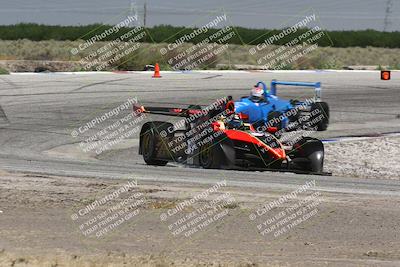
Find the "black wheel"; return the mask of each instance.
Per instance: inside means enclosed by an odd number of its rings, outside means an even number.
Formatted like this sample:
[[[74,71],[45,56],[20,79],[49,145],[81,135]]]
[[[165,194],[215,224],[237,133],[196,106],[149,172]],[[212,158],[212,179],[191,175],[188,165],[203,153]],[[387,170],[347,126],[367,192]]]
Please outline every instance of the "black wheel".
[[[213,169],[220,168],[220,163],[221,159],[218,154],[217,151],[216,145],[212,142],[207,142],[207,143],[203,145],[200,149],[199,160],[200,165],[204,168],[207,169]]]
[[[307,158],[299,158],[294,160],[295,163],[300,170],[309,172],[318,173],[322,173],[323,171],[323,152],[317,152],[319,151],[311,153]]]
[[[319,151],[315,151],[308,156],[309,162],[310,160],[309,166],[309,170],[315,173],[322,173],[323,169],[323,161],[324,157],[323,152]]]
[[[143,156],[144,161],[149,165],[161,166],[165,166],[167,163],[167,161],[155,159],[155,137],[154,133],[152,129],[149,129],[143,134],[141,142],[141,149]]]
[[[320,173],[323,172],[324,152],[324,148],[323,144],[320,140],[309,137],[305,137],[294,145],[295,149],[288,154],[292,157],[292,164],[294,164],[295,169],[299,169],[305,171],[316,173]]]
[[[288,124],[285,130],[289,131],[296,130],[300,128],[301,128],[300,115],[301,111],[296,108],[293,109],[287,113],[288,123]],[[292,100],[290,101],[293,106],[294,106],[295,108],[299,101],[295,100]]]
[[[317,131],[323,131],[327,130],[329,123],[329,107],[327,103],[325,102],[316,102],[311,105],[311,115],[310,117],[311,127],[315,127]]]

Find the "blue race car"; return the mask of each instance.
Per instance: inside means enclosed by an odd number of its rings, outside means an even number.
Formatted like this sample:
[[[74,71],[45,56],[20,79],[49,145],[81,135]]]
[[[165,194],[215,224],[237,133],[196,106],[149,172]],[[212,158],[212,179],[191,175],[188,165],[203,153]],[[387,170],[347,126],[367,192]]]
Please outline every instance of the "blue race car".
[[[271,90],[269,91],[265,83],[259,81],[253,89],[250,97],[244,97],[234,103],[235,113],[239,114],[240,118],[252,124],[258,131],[264,131],[269,128],[273,128],[277,130],[283,129],[287,131],[299,129],[310,129],[320,131],[326,130],[329,124],[329,107],[327,103],[321,101],[321,83],[287,82],[272,80],[271,85]],[[287,100],[281,99],[276,96],[276,85],[303,86],[315,88],[315,94],[313,99],[309,99],[305,101],[291,100]]]

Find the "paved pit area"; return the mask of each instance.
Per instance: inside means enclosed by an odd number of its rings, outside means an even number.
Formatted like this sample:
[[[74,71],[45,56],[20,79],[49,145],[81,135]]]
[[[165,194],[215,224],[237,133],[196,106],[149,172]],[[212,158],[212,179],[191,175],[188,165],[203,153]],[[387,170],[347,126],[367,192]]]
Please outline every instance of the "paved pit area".
[[[333,72],[327,71],[281,72],[205,72],[162,73],[162,79],[151,79],[151,72],[83,74],[17,74],[0,76],[0,167],[1,173],[0,206],[0,252],[0,258],[8,263],[18,259],[21,252],[12,249],[17,247],[41,255],[46,263],[53,263],[58,252],[62,254],[60,261],[79,253],[92,254],[118,251],[132,257],[147,256],[146,251],[155,257],[146,261],[150,264],[176,263],[185,266],[185,258],[189,257],[195,260],[189,264],[221,262],[229,267],[230,261],[261,265],[316,266],[395,266],[399,264],[398,219],[398,205],[400,201],[399,150],[399,138],[378,135],[400,132],[400,72],[392,72],[392,81],[381,81],[379,72]],[[138,153],[138,132],[133,134],[107,151],[98,154],[93,151],[84,152],[80,146],[81,142],[132,112],[127,109],[103,122],[94,124],[81,134],[78,129],[131,99],[136,99],[140,104],[186,107],[190,104],[208,105],[217,98],[230,95],[236,98],[249,94],[251,87],[260,80],[268,83],[272,80],[322,82],[322,99],[330,104],[331,112],[331,123],[327,131],[314,135],[326,140],[349,136],[367,136],[367,140],[347,141],[328,144],[326,166],[333,176],[315,176],[286,173],[207,170],[170,164],[164,167],[147,167]],[[70,217],[77,209],[106,194],[105,189],[122,184],[128,177],[135,177],[149,200],[143,212],[146,216],[118,231],[105,241],[89,240],[75,233],[78,227],[73,225]],[[172,239],[176,244],[181,241],[171,236],[166,225],[160,226],[160,214],[193,194],[224,180],[228,185],[227,189],[235,198],[235,205],[229,205],[230,216],[218,226],[212,227],[204,234],[175,251],[176,245],[164,250]],[[260,236],[249,218],[256,207],[290,192],[311,181],[315,181],[312,192],[320,192],[324,197],[318,215],[279,238],[266,239]],[[314,95],[312,89],[278,87],[278,95],[287,98],[305,99]],[[104,260],[123,263],[119,254]],[[210,258],[206,257],[211,251],[220,251]],[[152,116],[145,119],[157,120],[163,117]],[[71,232],[68,242],[61,241]],[[43,255],[43,250],[50,251],[50,255]],[[23,257],[22,263],[31,259]],[[16,233],[23,233],[20,238]]]

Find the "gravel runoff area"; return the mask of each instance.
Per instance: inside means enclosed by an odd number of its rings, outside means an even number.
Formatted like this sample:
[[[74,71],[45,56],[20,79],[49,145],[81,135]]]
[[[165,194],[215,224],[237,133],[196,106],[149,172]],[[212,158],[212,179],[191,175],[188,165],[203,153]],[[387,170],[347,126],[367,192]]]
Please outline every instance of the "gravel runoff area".
[[[338,176],[354,177],[391,179],[400,180],[400,137],[382,137],[363,140],[351,140],[325,144],[326,159],[325,162],[325,168],[329,171]]]

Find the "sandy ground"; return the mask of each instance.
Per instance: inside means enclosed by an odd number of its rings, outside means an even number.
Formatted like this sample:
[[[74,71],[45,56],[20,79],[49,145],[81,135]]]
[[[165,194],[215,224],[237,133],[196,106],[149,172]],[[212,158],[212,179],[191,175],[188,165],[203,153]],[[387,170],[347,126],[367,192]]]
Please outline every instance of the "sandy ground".
[[[71,219],[74,213],[126,184],[128,180],[118,179],[91,179],[4,173],[0,175],[0,266],[270,266],[396,266],[400,265],[399,212],[400,197],[378,195],[337,194],[311,190],[320,193],[320,202],[317,207],[318,213],[300,224],[279,235],[262,235],[257,226],[268,217],[260,216],[253,221],[248,218],[263,205],[291,192],[286,190],[262,190],[254,188],[248,190],[227,186],[182,210],[181,215],[186,216],[201,206],[219,198],[228,192],[234,201],[220,209],[228,214],[190,236],[175,235],[169,229],[171,220],[161,221],[161,216],[184,200],[188,200],[203,192],[208,187],[189,184],[151,184],[138,182],[137,186],[131,188],[130,194],[141,193],[145,199],[138,215],[99,238],[92,235],[86,236],[80,231],[80,224]],[[267,214],[275,215],[287,208],[296,205],[298,199],[292,199],[276,208],[272,209]],[[307,195],[300,195],[299,200],[305,200]]]

